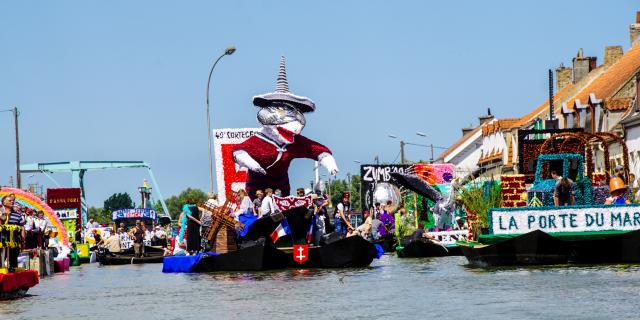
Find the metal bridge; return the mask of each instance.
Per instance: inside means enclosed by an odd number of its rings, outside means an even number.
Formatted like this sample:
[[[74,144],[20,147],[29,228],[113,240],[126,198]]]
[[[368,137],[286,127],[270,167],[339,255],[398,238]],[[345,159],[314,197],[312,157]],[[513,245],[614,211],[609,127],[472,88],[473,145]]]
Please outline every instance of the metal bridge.
[[[150,164],[144,161],[71,161],[67,162],[52,162],[42,163],[20,164],[20,173],[42,173],[53,182],[57,187],[62,187],[49,173],[72,173],[72,188],[81,188],[82,216],[82,221],[83,227],[87,222],[87,207],[85,198],[84,183],[84,174],[88,171],[130,168],[146,168],[152,183],[157,193],[165,215],[169,215],[168,209],[152,171]]]

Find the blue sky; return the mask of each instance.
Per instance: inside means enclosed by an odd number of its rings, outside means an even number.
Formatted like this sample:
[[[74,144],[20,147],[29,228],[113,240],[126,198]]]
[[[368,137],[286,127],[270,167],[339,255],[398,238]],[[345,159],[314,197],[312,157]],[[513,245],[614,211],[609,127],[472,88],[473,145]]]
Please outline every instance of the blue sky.
[[[392,133],[412,142],[449,146],[461,136],[460,127],[478,123],[477,116],[486,112],[488,106],[497,117],[520,117],[547,98],[547,70],[562,62],[567,65],[581,46],[587,55],[595,55],[601,64],[605,45],[629,45],[628,28],[640,7],[633,1],[581,1],[439,1],[338,1],[330,3],[321,1],[3,1],[0,5],[0,109],[16,106],[20,109],[22,163],[77,160],[145,160],[151,163],[165,198],[189,187],[208,189],[207,150],[204,93],[210,63],[229,45],[237,45],[238,51],[221,62],[215,70],[212,89],[213,123],[215,128],[257,126],[251,96],[274,90],[279,55],[286,55],[290,88],[294,93],[310,97],[316,102],[317,112],[308,115],[304,134],[332,148],[341,170],[339,177],[360,171],[354,160],[371,163],[377,154],[385,163],[396,160],[399,142],[386,136]],[[98,206],[115,191],[136,194],[136,188],[146,176],[144,169],[89,172],[85,177],[88,202]],[[0,149],[0,184],[5,184],[15,169],[12,119],[9,113],[0,113]],[[311,160],[297,160],[291,167],[292,187],[306,186],[313,175]],[[407,146],[407,159],[428,159],[427,149]],[[23,177],[24,182],[51,185],[44,176]],[[62,185],[70,185],[70,175],[61,174],[54,176]],[[415,135],[416,130],[429,134],[427,139]]]

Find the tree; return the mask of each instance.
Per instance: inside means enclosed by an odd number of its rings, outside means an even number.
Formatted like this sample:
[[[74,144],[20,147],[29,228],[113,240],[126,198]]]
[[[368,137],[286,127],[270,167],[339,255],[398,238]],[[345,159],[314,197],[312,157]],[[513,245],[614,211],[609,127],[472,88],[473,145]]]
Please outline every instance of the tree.
[[[104,201],[103,210],[110,212],[120,209],[127,208],[134,208],[135,204],[132,200],[128,193],[116,193],[111,196],[106,200]]]
[[[347,180],[338,179],[331,182],[328,189],[331,191],[330,197],[333,204],[336,205],[342,200],[342,196],[343,192],[349,191],[350,195],[351,207],[355,210],[361,209],[360,182],[360,175],[355,175],[351,177],[351,183],[348,183]]]
[[[181,192],[178,196],[172,196],[166,199],[165,201],[172,219],[177,219],[182,210],[182,206],[189,202],[196,203],[201,203],[207,200],[207,194],[203,191],[199,189],[195,188],[187,188]],[[164,211],[159,200],[154,205],[154,209],[160,214],[164,214]]]
[[[112,213],[101,208],[93,207],[93,206],[88,208],[88,218],[102,224],[108,224],[110,223],[112,218],[111,214]]]

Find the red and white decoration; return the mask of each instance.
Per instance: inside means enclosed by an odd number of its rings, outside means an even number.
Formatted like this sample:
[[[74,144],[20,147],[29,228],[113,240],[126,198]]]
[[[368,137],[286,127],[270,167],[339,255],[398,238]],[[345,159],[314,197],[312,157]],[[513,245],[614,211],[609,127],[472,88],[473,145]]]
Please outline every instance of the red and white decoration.
[[[218,195],[220,203],[224,203],[229,192],[245,188],[247,176],[247,169],[238,167],[233,158],[233,147],[244,142],[261,129],[257,128],[227,128],[225,129],[215,129],[213,133],[214,137],[213,141],[214,147],[214,152],[216,164],[216,176],[218,188]]]
[[[286,211],[293,208],[302,207],[310,208],[312,204],[312,199],[310,195],[303,197],[296,197],[292,196],[284,197],[273,196],[274,202],[280,211]]]
[[[293,260],[301,264],[307,261],[308,259],[308,245],[294,245],[293,248]]]

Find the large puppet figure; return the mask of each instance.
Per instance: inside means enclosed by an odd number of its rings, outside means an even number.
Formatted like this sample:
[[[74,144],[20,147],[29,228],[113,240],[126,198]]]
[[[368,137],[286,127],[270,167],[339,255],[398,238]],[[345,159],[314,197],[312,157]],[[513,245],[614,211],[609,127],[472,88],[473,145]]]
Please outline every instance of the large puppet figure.
[[[249,169],[246,185],[246,190],[251,197],[255,197],[255,191],[267,188],[280,189],[283,195],[289,195],[290,189],[288,170],[292,160],[298,158],[306,158],[318,161],[323,166],[334,176],[338,171],[336,163],[329,149],[323,145],[299,134],[307,123],[303,113],[316,111],[314,102],[305,97],[297,96],[289,92],[286,74],[284,57],[281,57],[279,74],[277,80],[276,91],[253,97],[253,104],[261,109],[256,116],[258,120],[263,126],[258,133],[239,145],[235,146],[233,154],[235,162],[241,167],[245,167]]]

